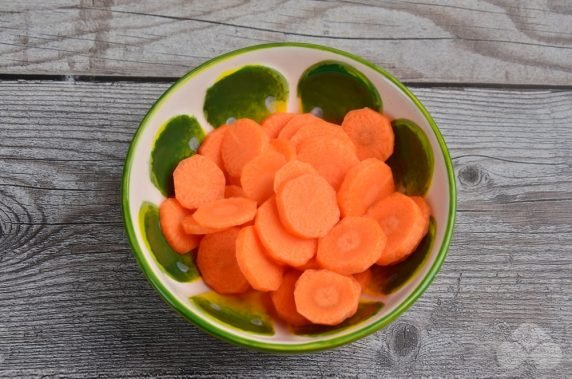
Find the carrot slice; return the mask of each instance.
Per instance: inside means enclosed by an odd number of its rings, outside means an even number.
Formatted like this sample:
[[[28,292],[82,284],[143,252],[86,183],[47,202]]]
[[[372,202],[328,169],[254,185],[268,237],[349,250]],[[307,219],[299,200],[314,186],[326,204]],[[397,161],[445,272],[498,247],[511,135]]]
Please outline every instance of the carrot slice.
[[[346,144],[355,148],[352,141],[340,126],[324,121],[321,122],[305,125],[299,129],[297,131],[290,139],[290,141],[294,146],[297,149],[301,143],[311,138],[322,137],[328,136],[344,140]]]
[[[286,164],[286,160],[283,155],[271,150],[267,150],[246,164],[243,169],[241,179],[241,185],[248,198],[255,200],[259,203],[263,202],[273,195],[273,185],[275,173]]]
[[[271,298],[272,304],[279,318],[285,322],[293,326],[302,326],[310,324],[308,320],[298,313],[295,302],[294,293],[296,283],[302,272],[292,270],[285,273],[280,287],[275,291],[271,293]]]
[[[297,311],[303,316],[315,324],[330,325],[336,325],[355,314],[359,304],[359,299],[361,292],[361,285],[352,277],[346,276],[327,270],[306,270],[300,277],[296,283],[294,293],[295,302]]]
[[[236,243],[237,262],[243,274],[254,289],[264,292],[277,290],[281,284],[284,272],[284,267],[278,265],[267,257],[263,247],[260,242],[255,230],[252,226],[243,227],[239,234]]]
[[[229,185],[225,186],[225,191],[224,196],[225,198],[238,197],[248,197],[244,191],[240,186],[231,184],[232,185]]]
[[[364,214],[371,205],[394,192],[395,188],[392,172],[390,166],[379,160],[374,158],[370,158],[362,161],[350,169],[348,171],[339,189],[337,197],[342,216],[360,216]]]
[[[259,207],[255,221],[255,227],[258,235],[269,256],[277,262],[288,265],[295,266],[300,266],[306,263],[315,255],[317,243],[316,239],[303,239],[295,237],[286,231],[282,225],[277,210],[275,198],[272,197]]]
[[[343,219],[325,236],[319,240],[316,258],[317,262],[324,268],[345,275],[350,275],[365,271],[379,259],[386,244],[386,237],[378,223],[374,220],[368,217],[355,217],[351,216]]]
[[[304,271],[308,269],[320,269],[324,268],[317,262],[316,257],[314,257],[306,263],[300,266],[293,267],[297,270],[300,271]]]
[[[224,171],[224,167],[221,155],[221,146],[223,138],[229,126],[227,125],[222,125],[208,134],[202,142],[198,150],[198,153],[210,159],[215,163]]]
[[[198,154],[192,156],[181,161],[177,166],[173,173],[175,196],[177,200],[184,208],[193,209],[215,200],[223,198],[224,194],[225,179],[224,174],[220,168],[210,159]]]
[[[322,176],[307,174],[295,178],[288,181],[281,186],[276,196],[276,201],[281,221],[287,231],[301,238],[312,238],[325,236],[338,221],[340,216],[340,212],[336,200],[336,194],[334,190]]]
[[[243,224],[255,218],[257,205],[256,201],[244,198],[236,197],[217,200],[203,206],[199,207],[193,215],[193,217],[198,224],[210,228],[223,229]]]
[[[159,208],[159,220],[161,229],[166,240],[174,251],[180,254],[184,254],[188,253],[197,247],[199,243],[199,237],[187,235],[184,231],[181,225],[182,220],[192,212],[184,208],[173,198],[168,198],[162,202]]]
[[[275,151],[281,154],[285,157],[287,161],[291,161],[296,159],[296,151],[294,147],[291,142],[285,139],[270,139],[270,148]]]
[[[337,190],[341,184],[348,170],[360,162],[353,148],[335,137],[329,136],[308,139],[300,145],[297,152],[299,160],[308,163],[314,167],[321,176],[322,176]]]
[[[384,161],[392,155],[394,147],[394,133],[389,118],[369,108],[361,108],[363,109],[353,110],[347,113],[342,123],[342,127],[352,140],[356,146],[359,159],[376,158]]]
[[[284,139],[288,139],[292,138],[297,131],[303,127],[308,125],[320,123],[328,123],[323,120],[310,113],[305,113],[303,114],[297,114],[289,120],[279,133],[277,138]]]
[[[224,229],[213,228],[209,228],[198,224],[192,215],[189,214],[182,219],[181,224],[183,229],[186,234],[195,235],[201,235],[215,233]]]
[[[362,290],[362,293],[367,291],[370,283],[372,279],[372,273],[371,269],[368,268],[368,269],[360,273],[357,273],[353,275],[354,279],[356,279],[360,285]]]
[[[279,169],[276,173],[274,177],[274,181],[273,186],[275,192],[278,192],[279,187],[287,181],[305,174],[317,174],[317,171],[310,164],[295,160],[287,163]]]
[[[239,119],[229,127],[223,139],[221,146],[221,154],[224,165],[229,175],[235,177],[241,176],[244,165],[264,151],[267,147],[269,142],[269,137],[258,123],[249,119]]]
[[[296,114],[291,113],[277,112],[270,115],[265,119],[263,121],[261,125],[270,138],[277,138],[279,133],[282,129]]]
[[[426,200],[421,196],[411,196],[411,198],[417,205],[420,209],[425,220],[425,226],[424,230],[423,235],[426,235],[429,229],[430,219],[432,211],[430,206]]]
[[[200,244],[196,262],[199,271],[205,283],[215,291],[222,294],[236,294],[246,292],[250,287],[249,283],[240,270],[236,257],[236,242],[240,229],[238,228],[232,228],[219,232],[206,235],[202,240]]]
[[[413,252],[423,237],[426,222],[420,209],[415,202],[409,197],[398,192],[396,192],[374,204],[368,211],[367,215],[377,220],[381,227],[387,238],[387,242],[382,254],[376,264],[387,265],[397,263],[403,260]]]

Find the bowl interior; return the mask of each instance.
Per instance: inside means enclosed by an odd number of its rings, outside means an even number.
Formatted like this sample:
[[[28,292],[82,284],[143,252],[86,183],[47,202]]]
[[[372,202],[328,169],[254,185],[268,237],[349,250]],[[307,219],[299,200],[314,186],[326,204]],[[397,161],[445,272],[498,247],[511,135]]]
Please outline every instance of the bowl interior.
[[[354,340],[370,333],[389,323],[410,306],[429,284],[443,262],[452,232],[455,208],[455,192],[452,168],[448,152],[436,126],[423,107],[408,90],[388,74],[369,63],[344,52],[318,46],[299,44],[270,44],[251,47],[221,56],[200,66],[179,80],[156,102],[144,119],[131,144],[126,162],[123,183],[122,204],[128,236],[136,257],[146,275],[165,300],[186,318],[214,335],[233,342],[261,349],[285,351],[301,351],[328,348]],[[210,290],[195,273],[192,259],[180,260],[165,258],[162,262],[153,250],[154,242],[149,240],[160,238],[149,234],[147,223],[153,223],[152,214],[144,211],[159,205],[165,196],[155,185],[150,174],[150,160],[157,136],[173,116],[186,115],[193,116],[206,134],[214,129],[207,120],[212,113],[205,115],[204,109],[207,90],[222,78],[247,65],[260,65],[274,69],[283,76],[287,90],[282,101],[272,98],[268,107],[281,108],[291,112],[300,112],[302,105],[299,100],[297,90],[299,80],[308,68],[322,61],[333,61],[348,65],[366,77],[382,99],[383,112],[396,119],[406,118],[417,124],[427,137],[434,160],[434,172],[426,197],[433,210],[434,238],[426,254],[407,282],[401,284],[389,294],[373,296],[365,300],[381,305],[366,310],[362,318],[342,328],[296,333],[268,317],[256,304],[256,299],[239,299],[221,303],[210,295],[195,297]],[[167,270],[165,264],[171,264],[171,269],[181,271],[177,277]],[[190,139],[190,148],[196,148],[197,140]]]

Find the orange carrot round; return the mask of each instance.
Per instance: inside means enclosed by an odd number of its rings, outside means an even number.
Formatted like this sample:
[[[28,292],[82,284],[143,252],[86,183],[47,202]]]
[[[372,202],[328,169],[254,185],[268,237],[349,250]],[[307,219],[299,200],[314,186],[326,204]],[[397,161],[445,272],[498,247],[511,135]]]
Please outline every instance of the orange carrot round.
[[[202,142],[199,148],[198,153],[212,160],[220,168],[224,171],[224,166],[221,155],[221,146],[223,138],[228,128],[228,125],[222,125],[208,134]]]
[[[294,267],[296,270],[300,271],[304,271],[310,269],[320,269],[324,268],[317,262],[316,257],[314,257],[303,265]]]
[[[256,214],[256,201],[244,198],[236,197],[231,198],[220,199],[199,207],[193,215],[194,220],[200,225],[210,228],[223,229],[243,224],[253,219]]]
[[[320,175],[324,177],[330,184],[333,188],[337,190],[341,184],[348,170],[357,164],[359,161],[353,148],[348,145],[337,138],[330,136],[314,138],[304,141],[299,147],[297,154],[298,160],[308,163],[314,167]]]
[[[296,150],[290,141],[283,139],[270,139],[270,148],[275,151],[281,154],[285,157],[287,161],[291,161],[296,159]]]
[[[181,225],[183,229],[186,234],[195,235],[200,235],[209,234],[221,231],[224,229],[213,228],[209,228],[198,224],[192,215],[189,214],[181,220]]]
[[[279,187],[287,181],[299,176],[306,174],[317,174],[317,172],[310,164],[295,160],[288,162],[277,171],[274,177],[274,184],[273,182],[274,191],[278,192]]]
[[[277,290],[280,286],[284,272],[284,267],[278,265],[267,257],[263,247],[260,242],[255,230],[252,226],[242,227],[236,242],[236,249],[237,261],[241,271],[253,288],[264,292]]]
[[[241,181],[241,185],[248,198],[255,200],[260,204],[273,195],[273,185],[275,173],[286,164],[286,160],[284,156],[272,150],[267,150],[246,164],[242,170]]]
[[[179,162],[173,173],[175,196],[178,202],[184,207],[189,209],[193,209],[210,202],[224,197],[225,177],[221,169],[211,160],[199,154],[196,154]]]
[[[294,326],[301,326],[308,325],[310,322],[297,312],[294,296],[295,285],[302,272],[292,270],[285,273],[280,287],[275,291],[271,293],[271,298],[272,304],[279,318],[288,324]]]
[[[306,270],[300,277],[296,283],[294,293],[295,302],[297,311],[303,316],[315,324],[330,325],[336,325],[355,314],[359,304],[359,299],[361,292],[361,285],[352,277],[343,275],[327,270]]]
[[[214,290],[221,294],[236,294],[246,292],[250,287],[249,283],[240,270],[236,257],[236,242],[240,228],[231,228],[220,232],[206,235],[201,241],[196,261],[198,269],[205,283]]]
[[[302,126],[290,139],[291,144],[297,149],[303,141],[313,138],[318,138],[327,136],[337,138],[343,140],[355,150],[355,146],[353,146],[353,142],[341,127],[337,125],[324,121],[320,122]]]
[[[392,172],[390,167],[380,160],[373,158],[369,158],[360,162],[353,167],[349,169],[339,189],[337,197],[342,216],[360,216],[364,214],[371,205],[394,192],[395,188]]]
[[[394,147],[394,133],[389,118],[369,108],[362,108],[364,109],[353,110],[347,113],[342,123],[342,128],[352,140],[356,146],[359,159],[376,158],[384,161],[392,155]]]
[[[340,212],[337,204],[335,191],[328,183],[325,179],[317,175],[307,174],[295,178],[288,181],[281,186],[276,196],[276,201],[280,219],[286,230],[295,235],[302,238],[313,238],[325,236],[338,221],[340,216]]]
[[[276,262],[293,266],[300,266],[304,264],[314,257],[316,251],[317,241],[314,239],[302,239],[292,235],[285,230],[281,223],[276,206],[275,198],[272,197],[259,207],[255,220],[255,227],[258,235],[269,256]]]
[[[425,226],[423,234],[424,237],[426,235],[429,229],[430,219],[432,211],[430,206],[426,200],[426,199],[421,196],[411,196],[411,199],[418,205],[425,220]]]
[[[354,280],[355,278],[360,285],[362,290],[362,293],[367,291],[370,283],[372,279],[372,273],[371,269],[368,268],[368,269],[360,273],[353,274]]]
[[[224,196],[225,198],[238,197],[243,197],[247,198],[248,197],[244,191],[239,185],[234,185],[233,184],[225,186],[225,191]]]
[[[266,149],[269,143],[269,138],[262,127],[254,121],[249,119],[239,119],[229,127],[222,141],[221,148],[221,155],[224,166],[230,176],[236,177],[240,177],[244,166]]]
[[[168,198],[162,202],[159,208],[159,219],[161,229],[166,240],[174,251],[180,254],[185,254],[190,252],[198,246],[199,242],[199,237],[195,236],[187,235],[182,228],[181,223],[183,219],[191,214],[191,212],[183,207],[173,198]]]
[[[300,129],[305,126],[320,123],[328,123],[325,121],[317,117],[310,113],[306,113],[302,114],[297,114],[289,120],[279,133],[277,138],[285,139],[289,139]]]
[[[421,211],[415,202],[409,197],[398,192],[396,192],[374,204],[368,211],[367,215],[378,221],[387,238],[385,247],[377,263],[381,265],[389,265],[400,262],[409,256],[415,249],[421,240],[425,229],[425,220]]]
[[[279,133],[289,120],[290,121],[296,114],[288,113],[278,112],[270,115],[262,122],[262,126],[270,138],[277,138]]]
[[[368,217],[356,217],[350,216],[343,219],[325,236],[319,239],[316,260],[323,268],[345,275],[350,275],[364,271],[376,262],[380,258],[386,243],[386,237],[378,223],[374,220]]]

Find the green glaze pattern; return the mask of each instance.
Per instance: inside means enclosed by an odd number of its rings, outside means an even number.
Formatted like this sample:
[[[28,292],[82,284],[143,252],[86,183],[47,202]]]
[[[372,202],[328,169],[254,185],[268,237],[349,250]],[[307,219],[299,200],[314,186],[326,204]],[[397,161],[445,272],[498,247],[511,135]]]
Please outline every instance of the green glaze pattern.
[[[142,206],[139,213],[139,221],[142,233],[150,251],[152,252],[156,261],[162,269],[166,273],[175,280],[181,282],[189,282],[199,277],[198,272],[192,258],[193,253],[189,254],[181,255],[175,252],[168,244],[161,230],[159,219],[159,212],[158,207],[153,204],[145,202]]]
[[[298,327],[293,327],[292,330],[296,335],[312,335],[331,334],[355,325],[366,320],[374,315],[382,308],[384,304],[380,302],[360,302],[357,312],[351,317],[347,319],[338,325],[334,326],[318,325],[310,325]]]
[[[307,69],[299,80],[297,90],[303,112],[311,112],[317,108],[321,109],[320,116],[330,122],[340,124],[348,111],[367,107],[380,111],[382,110],[382,101],[377,90],[367,77],[350,65],[335,61],[324,61],[316,64]]]
[[[434,159],[430,143],[423,130],[412,121],[404,119],[397,119],[392,122],[395,138],[394,151],[392,155],[387,161],[392,170],[397,190],[408,195],[425,195],[430,186],[434,168]]]
[[[204,132],[196,119],[187,115],[179,115],[170,119],[159,131],[151,155],[151,180],[164,196],[172,196],[174,192],[173,187],[172,174],[177,165],[181,160],[194,154],[205,136]]]
[[[204,294],[191,297],[190,301],[207,313],[218,320],[228,325],[244,331],[265,335],[274,335],[272,319],[258,306],[259,300],[247,297],[233,297],[220,295],[214,292]]]
[[[226,123],[228,119],[250,118],[260,122],[272,112],[285,110],[288,93],[288,87],[286,79],[276,70],[264,66],[248,65],[228,74],[220,79],[211,87],[207,91],[203,108],[206,120],[215,128]]]
[[[372,278],[369,287],[372,292],[377,293],[389,294],[395,291],[404,285],[408,280],[412,278],[417,271],[424,263],[428,256],[435,239],[436,231],[436,225],[435,220],[431,218],[427,235],[422,240],[416,250],[403,262],[389,266],[380,266],[376,265],[372,266]]]

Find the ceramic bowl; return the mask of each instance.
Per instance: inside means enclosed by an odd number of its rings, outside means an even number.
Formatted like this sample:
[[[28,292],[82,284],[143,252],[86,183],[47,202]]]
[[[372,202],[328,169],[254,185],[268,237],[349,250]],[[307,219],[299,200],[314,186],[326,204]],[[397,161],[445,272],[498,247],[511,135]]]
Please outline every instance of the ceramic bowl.
[[[455,181],[451,160],[444,141],[436,124],[418,99],[402,84],[384,70],[361,58],[345,52],[322,46],[293,43],[276,43],[249,47],[219,56],[197,67],[173,84],[153,105],[141,123],[131,143],[125,163],[122,186],[122,212],[130,244],[141,269],[164,300],[186,319],[207,332],[226,341],[253,348],[270,351],[300,352],[331,348],[359,339],[388,325],[414,303],[434,279],[444,261],[452,234],[456,207]],[[378,108],[395,120],[396,150],[392,167],[406,172],[394,172],[401,189],[409,194],[425,195],[433,210],[431,229],[414,254],[404,263],[374,271],[373,291],[364,294],[357,314],[337,327],[323,327],[289,328],[270,316],[263,305],[263,300],[255,296],[223,297],[212,292],[202,281],[193,262],[193,254],[181,256],[173,252],[165,242],[158,225],[158,205],[171,191],[170,173],[177,161],[194,153],[205,134],[221,124],[243,117],[261,120],[272,111],[311,112],[338,123],[348,110],[364,106]],[[399,159],[405,158],[407,163],[405,169]]]

